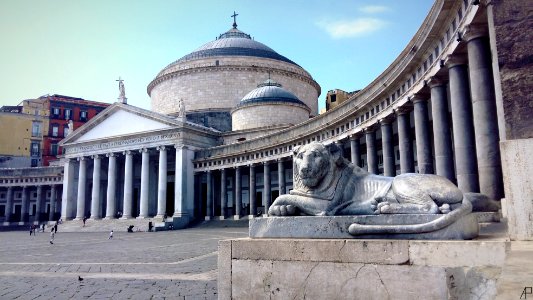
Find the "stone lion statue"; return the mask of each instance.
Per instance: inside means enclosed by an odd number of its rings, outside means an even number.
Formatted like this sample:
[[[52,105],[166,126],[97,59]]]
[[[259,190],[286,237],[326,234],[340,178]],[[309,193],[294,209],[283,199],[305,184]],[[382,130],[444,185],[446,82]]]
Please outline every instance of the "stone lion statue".
[[[279,196],[270,207],[268,213],[272,216],[309,215],[319,216],[346,215],[399,214],[442,214],[442,216],[428,223],[409,225],[363,225],[355,223],[349,227],[349,232],[353,235],[385,233],[417,233],[434,231],[445,227],[472,211],[472,205],[465,195],[451,182],[446,178],[435,175],[410,173],[389,177],[371,174],[344,159],[340,148],[334,144],[326,145],[315,142],[294,149],[293,154],[293,174],[294,189],[288,194]]]

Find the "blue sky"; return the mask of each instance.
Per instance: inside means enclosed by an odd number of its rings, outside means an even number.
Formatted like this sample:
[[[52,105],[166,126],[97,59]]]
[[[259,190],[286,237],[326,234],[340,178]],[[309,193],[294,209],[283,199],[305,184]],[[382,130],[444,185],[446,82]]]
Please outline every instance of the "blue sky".
[[[326,91],[337,88],[349,91],[363,88],[381,73],[400,53],[418,29],[433,3],[428,0],[384,1],[334,0],[330,1],[308,0],[277,0],[261,1],[239,0],[208,1],[152,0],[58,0],[54,1],[2,0],[0,4],[0,105],[15,105],[24,99],[33,98],[46,94],[60,94],[111,103],[118,97],[118,85],[115,80],[120,76],[125,79],[126,95],[130,104],[150,109],[150,99],[146,92],[147,85],[163,67],[201,46],[231,28],[233,10],[240,14],[237,18],[238,28],[305,68],[323,88],[318,105],[323,108]]]

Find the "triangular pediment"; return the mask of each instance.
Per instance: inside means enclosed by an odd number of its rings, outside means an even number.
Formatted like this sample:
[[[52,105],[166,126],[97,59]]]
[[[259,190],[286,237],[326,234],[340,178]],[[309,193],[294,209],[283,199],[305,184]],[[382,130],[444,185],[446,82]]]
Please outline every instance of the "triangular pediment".
[[[154,131],[168,129],[177,125],[178,123],[175,119],[156,113],[136,107],[115,103],[102,112],[97,116],[76,130],[60,143],[65,144],[83,142],[122,136],[126,136],[149,131]]]

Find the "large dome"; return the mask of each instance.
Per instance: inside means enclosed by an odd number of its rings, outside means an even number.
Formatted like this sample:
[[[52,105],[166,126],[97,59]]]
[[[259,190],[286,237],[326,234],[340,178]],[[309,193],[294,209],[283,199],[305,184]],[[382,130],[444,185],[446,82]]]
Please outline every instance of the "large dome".
[[[184,56],[168,66],[167,68],[171,67],[175,64],[196,59],[218,56],[250,56],[268,58],[286,62],[296,65],[293,61],[279,54],[269,47],[252,39],[251,36],[235,28],[233,28],[228,31],[220,35],[216,40],[206,43],[191,53]]]
[[[153,111],[171,115],[177,113],[178,105],[181,98],[185,104],[187,119],[193,122],[198,122],[205,126],[211,126],[223,131],[231,130],[231,118],[230,111],[238,106],[245,95],[256,88],[257,82],[263,81],[265,77],[270,76],[278,82],[311,110],[311,116],[318,115],[318,97],[320,93],[320,87],[310,74],[297,64],[264,44],[252,39],[250,35],[236,28],[235,23],[233,28],[221,34],[213,41],[207,43],[163,68],[148,86],[147,91],[151,98]]]

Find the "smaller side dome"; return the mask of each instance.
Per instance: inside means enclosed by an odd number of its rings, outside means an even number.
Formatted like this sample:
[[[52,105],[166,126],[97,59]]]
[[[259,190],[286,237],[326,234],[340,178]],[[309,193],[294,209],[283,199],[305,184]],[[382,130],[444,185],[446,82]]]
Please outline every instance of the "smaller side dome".
[[[292,93],[284,89],[282,85],[271,79],[269,79],[260,84],[253,90],[243,97],[239,104],[232,110],[232,131],[243,130],[282,125],[289,126],[308,120],[311,109]]]
[[[304,107],[308,108],[306,104],[299,100],[297,96],[283,88],[282,85],[269,78],[264,82],[258,85],[256,89],[253,90],[243,97],[237,107],[241,107],[245,105],[257,103],[274,102],[284,102],[291,103],[304,106]]]

